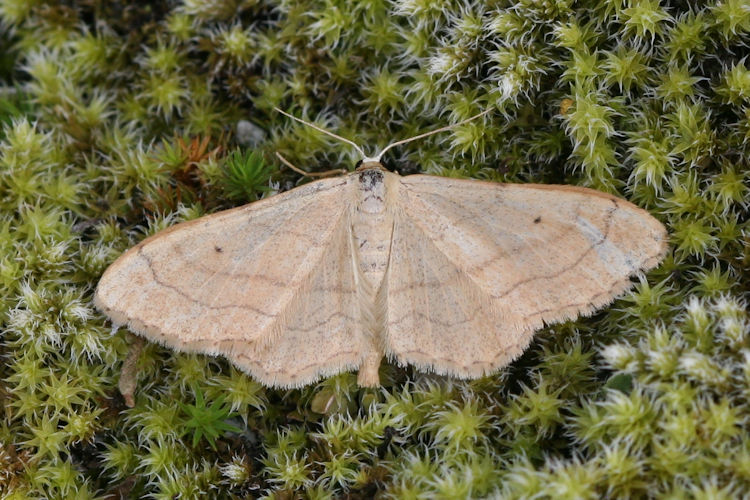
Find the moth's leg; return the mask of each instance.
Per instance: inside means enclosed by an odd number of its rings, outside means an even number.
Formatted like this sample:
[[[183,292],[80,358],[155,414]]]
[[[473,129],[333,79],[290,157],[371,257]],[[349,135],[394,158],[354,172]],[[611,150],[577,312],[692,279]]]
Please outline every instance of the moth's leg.
[[[130,408],[135,407],[134,395],[137,384],[137,363],[146,340],[143,337],[132,335],[133,339],[126,359],[122,365],[118,387],[125,400],[125,404]]]
[[[313,178],[320,178],[333,176],[340,175],[347,173],[348,171],[344,169],[335,169],[329,170],[322,172],[307,172],[295,166],[280,154],[281,153],[275,152],[276,155],[282,163],[297,173],[301,175]]]

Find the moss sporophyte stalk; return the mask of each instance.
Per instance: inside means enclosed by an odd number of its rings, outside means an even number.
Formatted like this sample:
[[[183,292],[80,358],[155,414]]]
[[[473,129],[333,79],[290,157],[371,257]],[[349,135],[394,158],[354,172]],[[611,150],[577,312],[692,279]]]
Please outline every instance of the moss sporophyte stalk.
[[[0,387],[0,495],[4,498],[196,497],[523,498],[743,497],[750,488],[750,454],[742,432],[750,414],[747,295],[750,290],[748,140],[750,11],[745,0],[686,1],[568,0],[298,2],[187,0],[175,3],[49,2],[0,0]],[[607,191],[646,209],[668,227],[670,251],[661,265],[636,281],[633,290],[593,317],[575,319],[540,331],[524,355],[499,373],[473,381],[458,381],[383,364],[380,390],[359,388],[354,374],[343,373],[296,390],[268,390],[221,358],[175,353],[156,344],[146,344],[136,366],[135,407],[126,407],[116,386],[131,340],[126,329],[115,330],[91,305],[101,273],[125,250],[167,226],[279,193],[309,181],[277,162],[275,151],[308,173],[354,166],[358,154],[322,134],[279,117],[275,106],[373,149],[493,109],[492,116],[390,151],[387,160],[398,171],[505,182],[571,184]],[[241,145],[236,134],[241,120],[266,132],[250,147]]]

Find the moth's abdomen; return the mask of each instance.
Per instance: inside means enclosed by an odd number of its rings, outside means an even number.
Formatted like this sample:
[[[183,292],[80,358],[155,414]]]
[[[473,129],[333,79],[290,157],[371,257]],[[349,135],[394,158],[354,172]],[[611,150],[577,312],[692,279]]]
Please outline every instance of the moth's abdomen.
[[[389,192],[387,180],[387,176],[396,175],[374,168],[364,170],[358,173],[358,184],[357,199],[352,220],[352,229],[355,249],[357,253],[361,272],[370,285],[373,293],[380,287],[388,263],[393,222],[393,215],[389,207],[388,200],[393,193]]]

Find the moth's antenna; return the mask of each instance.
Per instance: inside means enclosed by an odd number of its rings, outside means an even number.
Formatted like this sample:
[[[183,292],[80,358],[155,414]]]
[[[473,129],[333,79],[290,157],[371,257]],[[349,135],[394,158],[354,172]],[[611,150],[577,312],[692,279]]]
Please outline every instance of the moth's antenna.
[[[442,132],[464,124],[476,119],[490,112],[493,108],[490,108],[469,118],[463,120],[451,125],[446,126],[424,133],[405,139],[392,143],[385,147],[374,159],[374,160],[379,162],[384,153],[393,147],[426,137],[434,134]]]
[[[273,107],[276,111],[292,119],[339,140],[353,146],[362,157],[364,159],[368,157],[361,148],[361,147],[352,141],[338,135],[322,128],[314,124],[294,116],[282,110],[277,107]]]

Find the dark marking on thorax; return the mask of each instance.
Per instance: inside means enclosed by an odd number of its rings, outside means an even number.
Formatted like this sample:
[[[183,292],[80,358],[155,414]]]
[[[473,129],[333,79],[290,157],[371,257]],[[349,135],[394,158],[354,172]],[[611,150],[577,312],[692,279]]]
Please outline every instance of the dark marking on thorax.
[[[394,195],[387,191],[393,188],[393,183],[388,183],[390,174],[376,166],[363,168],[357,174],[356,180],[358,181],[355,209],[352,220],[352,234],[362,276],[367,283],[368,293],[375,293],[380,287],[388,263],[393,224],[393,214],[389,207],[388,200]]]
[[[384,179],[383,172],[377,169],[367,169],[359,172],[359,179],[362,190],[367,193],[373,193],[375,197],[381,200],[380,194],[382,191],[381,187],[382,187]]]

